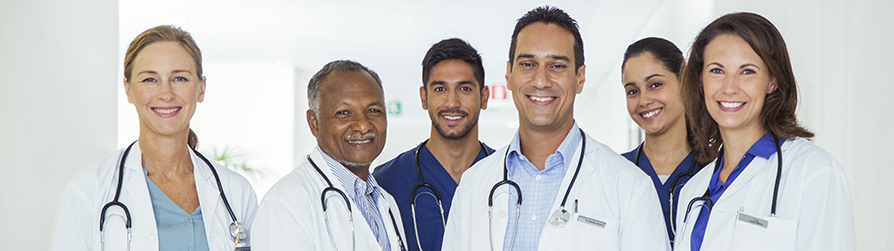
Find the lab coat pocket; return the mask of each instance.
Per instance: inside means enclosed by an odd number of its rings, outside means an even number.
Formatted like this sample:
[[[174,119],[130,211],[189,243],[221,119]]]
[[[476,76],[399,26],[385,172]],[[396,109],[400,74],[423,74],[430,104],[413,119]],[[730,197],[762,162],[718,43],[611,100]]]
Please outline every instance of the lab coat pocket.
[[[568,235],[570,239],[568,243],[572,243],[568,248],[577,247],[600,247],[601,250],[619,250],[619,220],[609,218],[588,216],[580,214],[575,214],[568,226]]]
[[[733,235],[730,250],[734,251],[743,250],[795,250],[797,221],[773,217],[757,217],[739,212],[735,221]]]

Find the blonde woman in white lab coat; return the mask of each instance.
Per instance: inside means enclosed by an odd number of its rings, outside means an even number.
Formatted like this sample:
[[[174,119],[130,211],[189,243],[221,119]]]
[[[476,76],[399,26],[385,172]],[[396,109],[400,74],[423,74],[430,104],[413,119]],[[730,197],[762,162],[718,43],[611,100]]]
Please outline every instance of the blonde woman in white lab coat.
[[[205,79],[202,74],[201,53],[189,33],[172,26],[158,26],[143,32],[131,43],[126,53],[124,83],[128,101],[134,105],[139,116],[140,126],[139,140],[126,148],[115,152],[101,161],[98,167],[78,175],[70,181],[64,191],[57,211],[52,250],[162,250],[176,248],[180,250],[233,250],[235,246],[247,247],[250,240],[247,236],[257,205],[256,195],[246,179],[225,167],[212,163],[196,151],[197,137],[189,127],[197,103],[202,102],[205,91]],[[241,243],[237,244],[230,232],[238,232]],[[233,217],[239,222],[232,231]]]
[[[701,162],[711,162],[684,186],[677,206],[675,251],[701,250],[855,250],[855,237],[849,185],[841,166],[834,157],[807,141],[814,136],[796,121],[797,89],[785,43],[775,26],[762,16],[751,13],[733,13],[721,17],[710,24],[698,35],[692,47],[689,62],[684,71],[682,94],[699,154],[696,159]]]

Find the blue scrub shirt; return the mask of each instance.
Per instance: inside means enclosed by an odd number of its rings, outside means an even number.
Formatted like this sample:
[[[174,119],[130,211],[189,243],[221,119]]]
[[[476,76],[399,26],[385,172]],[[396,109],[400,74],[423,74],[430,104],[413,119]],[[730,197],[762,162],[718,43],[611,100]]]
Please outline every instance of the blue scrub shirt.
[[[662,183],[645,153],[641,154],[638,166],[643,171],[651,178],[658,195],[659,201],[661,205],[666,226],[666,230],[668,235],[669,240],[674,240],[674,234],[670,223],[676,218],[677,212],[670,213],[670,192],[672,187],[674,189],[673,202],[674,206],[678,205],[679,201],[679,193],[681,189],[692,177],[696,173],[701,169],[701,165],[696,164],[692,174],[681,176],[678,181],[674,184],[674,179],[683,173],[689,171],[692,166],[694,159],[694,152],[690,152],[678,166],[674,170],[665,183]],[[636,155],[640,148],[638,147],[628,152],[621,155],[635,164]]]
[[[380,186],[393,196],[399,208],[407,241],[408,249],[412,251],[419,250],[413,224],[413,220],[410,203],[412,189],[419,181],[415,159],[415,152],[418,146],[403,153],[391,160],[375,168],[372,174]],[[416,190],[416,216],[420,239],[422,239],[422,248],[427,251],[432,250],[440,250],[444,232],[440,211],[436,200],[431,190],[423,187]],[[419,154],[420,168],[422,172],[423,180],[436,188],[441,197],[445,219],[447,219],[449,211],[455,191],[458,185],[432,154],[427,147],[423,146]],[[495,150],[485,145],[486,153],[480,150],[474,161],[473,165]]]

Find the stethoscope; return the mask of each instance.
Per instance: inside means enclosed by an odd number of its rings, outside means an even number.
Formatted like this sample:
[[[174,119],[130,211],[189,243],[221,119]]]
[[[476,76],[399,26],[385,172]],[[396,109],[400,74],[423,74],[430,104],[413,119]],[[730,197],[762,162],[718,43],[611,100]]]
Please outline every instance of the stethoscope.
[[[338,250],[338,249],[332,234],[327,212],[327,193],[334,192],[338,194],[344,201],[348,211],[349,221],[351,225],[352,239],[352,250],[356,250],[356,238],[354,232],[353,216],[350,201],[343,191],[335,187],[329,179],[308,155],[306,157],[309,162],[327,183],[328,187],[321,192],[321,203],[323,211],[324,220],[327,228],[327,232],[334,249]],[[394,228],[395,234],[397,237],[400,250],[406,250],[403,242],[397,227],[396,222],[390,207],[389,208],[388,213],[391,219],[392,224]]]
[[[100,218],[101,250],[104,250],[104,234],[103,230],[105,218],[105,214],[108,209],[113,206],[117,206],[124,210],[126,220],[125,224],[127,232],[127,250],[130,250],[131,234],[131,216],[128,209],[119,199],[123,181],[124,165],[129,152],[137,141],[133,141],[126,149],[122,155],[119,166],[117,185],[116,191],[114,199],[102,208]],[[235,241],[234,248],[240,241],[248,236],[247,230],[243,224],[238,221],[229,204],[221,184],[218,173],[209,160],[196,150],[190,149],[208,165],[214,176],[224,204],[233,222],[229,226],[230,232]]]
[[[780,143],[776,135],[771,133],[774,141],[777,152],[778,163],[777,164],[777,171],[775,177],[775,182],[771,207],[771,217],[775,217],[777,198],[782,169],[782,155]],[[710,186],[707,187],[705,192],[702,196],[694,198],[688,204],[683,223],[684,225],[684,231],[691,209],[695,202],[703,201],[702,207],[706,203],[709,213],[715,202],[709,198]],[[723,147],[721,147],[715,165],[714,173],[719,172],[721,165],[720,163],[724,153]]]
[[[522,203],[522,194],[518,184],[508,179],[507,157],[508,158],[509,149],[508,146],[504,156],[503,171],[503,180],[496,183],[492,188],[489,194],[488,203],[488,209],[489,237],[491,250],[494,250],[493,239],[489,236],[492,231],[492,220],[493,196],[495,191],[502,185],[510,185],[515,189],[518,195],[516,206],[515,224],[513,228],[512,238],[510,244],[509,251],[513,248],[518,226],[518,221],[520,214],[520,210]],[[559,227],[563,227],[571,218],[570,213],[564,208],[568,197],[581,168],[582,162],[584,157],[586,142],[586,138],[582,129],[579,129],[580,131],[582,143],[579,160],[574,174],[567,188],[560,206],[552,215],[549,222],[554,226]]]
[[[674,217],[674,195],[678,187],[677,184],[680,179],[686,176],[693,177],[695,173],[701,170],[701,165],[696,171],[696,162],[697,161],[693,160],[688,170],[680,173],[676,175],[672,181],[670,190],[669,191],[669,217],[671,226],[671,230],[673,234],[675,234]],[[637,167],[638,165],[641,156],[643,147],[643,142],[638,147],[634,163]],[[673,244],[673,239],[669,241]]]
[[[421,244],[421,239],[419,238],[415,206],[416,194],[417,189],[424,187],[428,188],[432,190],[440,210],[440,215],[442,220],[442,224],[446,229],[446,221],[441,198],[439,193],[434,186],[424,181],[422,176],[419,158],[419,154],[422,148],[429,140],[427,139],[419,145],[415,151],[415,164],[417,171],[419,182],[412,188],[411,193],[410,202],[413,221],[414,231],[419,249],[419,250],[423,250]],[[490,156],[484,144],[479,141],[480,149],[485,152],[485,157]]]

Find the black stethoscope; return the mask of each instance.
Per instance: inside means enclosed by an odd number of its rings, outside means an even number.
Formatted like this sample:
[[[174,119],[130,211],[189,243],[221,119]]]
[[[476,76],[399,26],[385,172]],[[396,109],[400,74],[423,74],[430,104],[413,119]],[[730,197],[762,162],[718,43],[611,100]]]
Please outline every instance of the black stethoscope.
[[[778,163],[777,164],[777,171],[775,177],[775,182],[771,210],[771,217],[775,217],[777,198],[782,169],[782,155],[780,143],[776,135],[771,133],[774,141],[777,152]],[[709,213],[715,202],[709,198],[710,184],[702,196],[694,198],[689,202],[683,222],[684,226],[684,230],[693,204],[698,201],[702,201],[706,204],[709,211]],[[721,165],[720,163],[722,159],[724,151],[721,146],[715,165],[714,174],[720,170]]]
[[[103,230],[105,218],[105,214],[108,209],[113,206],[117,206],[124,210],[126,220],[125,224],[127,232],[127,250],[130,250],[131,234],[131,216],[128,209],[119,199],[123,181],[124,165],[129,152],[137,141],[135,141],[129,145],[124,152],[119,163],[119,173],[116,191],[114,199],[102,208],[100,218],[100,225],[101,243],[104,243],[104,234]],[[208,165],[214,176],[222,199],[227,210],[233,222],[229,226],[229,231],[234,239],[236,245],[248,236],[247,230],[243,224],[237,221],[237,219],[230,206],[224,192],[218,174],[210,161],[195,149],[190,149]],[[104,250],[104,245],[101,244],[101,250]]]
[[[344,201],[348,211],[349,221],[351,225],[352,237],[352,250],[356,250],[356,243],[354,231],[353,218],[351,205],[349,199],[343,191],[335,187],[329,179],[308,155],[306,158],[314,168],[325,180],[328,186],[321,193],[321,203],[323,211],[323,214],[330,240],[334,249],[338,250],[332,234],[327,212],[327,199],[326,194],[329,192],[334,192],[340,195],[340,196]],[[397,237],[399,246],[402,251],[406,250],[405,246],[403,242],[394,217],[392,211],[389,206],[388,212]]]
[[[694,158],[688,170],[680,173],[676,175],[672,181],[671,186],[669,190],[669,217],[671,226],[671,230],[673,234],[675,234],[674,217],[674,195],[678,187],[677,184],[680,179],[686,176],[693,177],[695,173],[701,170],[701,164],[696,171],[696,162]],[[641,143],[638,147],[634,163],[637,167],[639,162],[641,156],[644,143]],[[672,244],[674,240],[670,240]]]
[[[410,202],[413,221],[414,229],[419,250],[423,250],[421,246],[421,241],[419,237],[418,230],[415,206],[416,194],[417,189],[424,187],[428,188],[432,190],[440,210],[440,215],[442,220],[442,224],[446,229],[446,221],[443,207],[441,197],[439,193],[434,186],[424,181],[422,176],[419,158],[419,154],[422,148],[429,140],[427,139],[418,146],[415,151],[415,164],[417,171],[419,182],[412,188],[411,193]],[[484,144],[479,141],[480,149],[485,152],[485,157],[490,156]]]
[[[508,179],[507,157],[508,158],[509,149],[508,146],[505,155],[504,153],[503,174],[503,180],[496,183],[492,188],[489,194],[488,203],[488,213],[489,235],[491,250],[493,250],[493,240],[490,236],[492,229],[492,220],[493,196],[495,191],[502,185],[509,185],[515,188],[518,195],[516,208],[515,225],[513,228],[513,233],[509,249],[511,251],[513,246],[517,231],[518,221],[520,214],[520,208],[522,204],[522,194],[518,184]],[[578,163],[574,174],[567,188],[560,206],[552,215],[549,222],[554,226],[559,227],[563,227],[571,219],[571,215],[564,207],[571,190],[580,170],[584,156],[586,144],[586,138],[582,129],[579,129],[581,136],[582,144]]]

